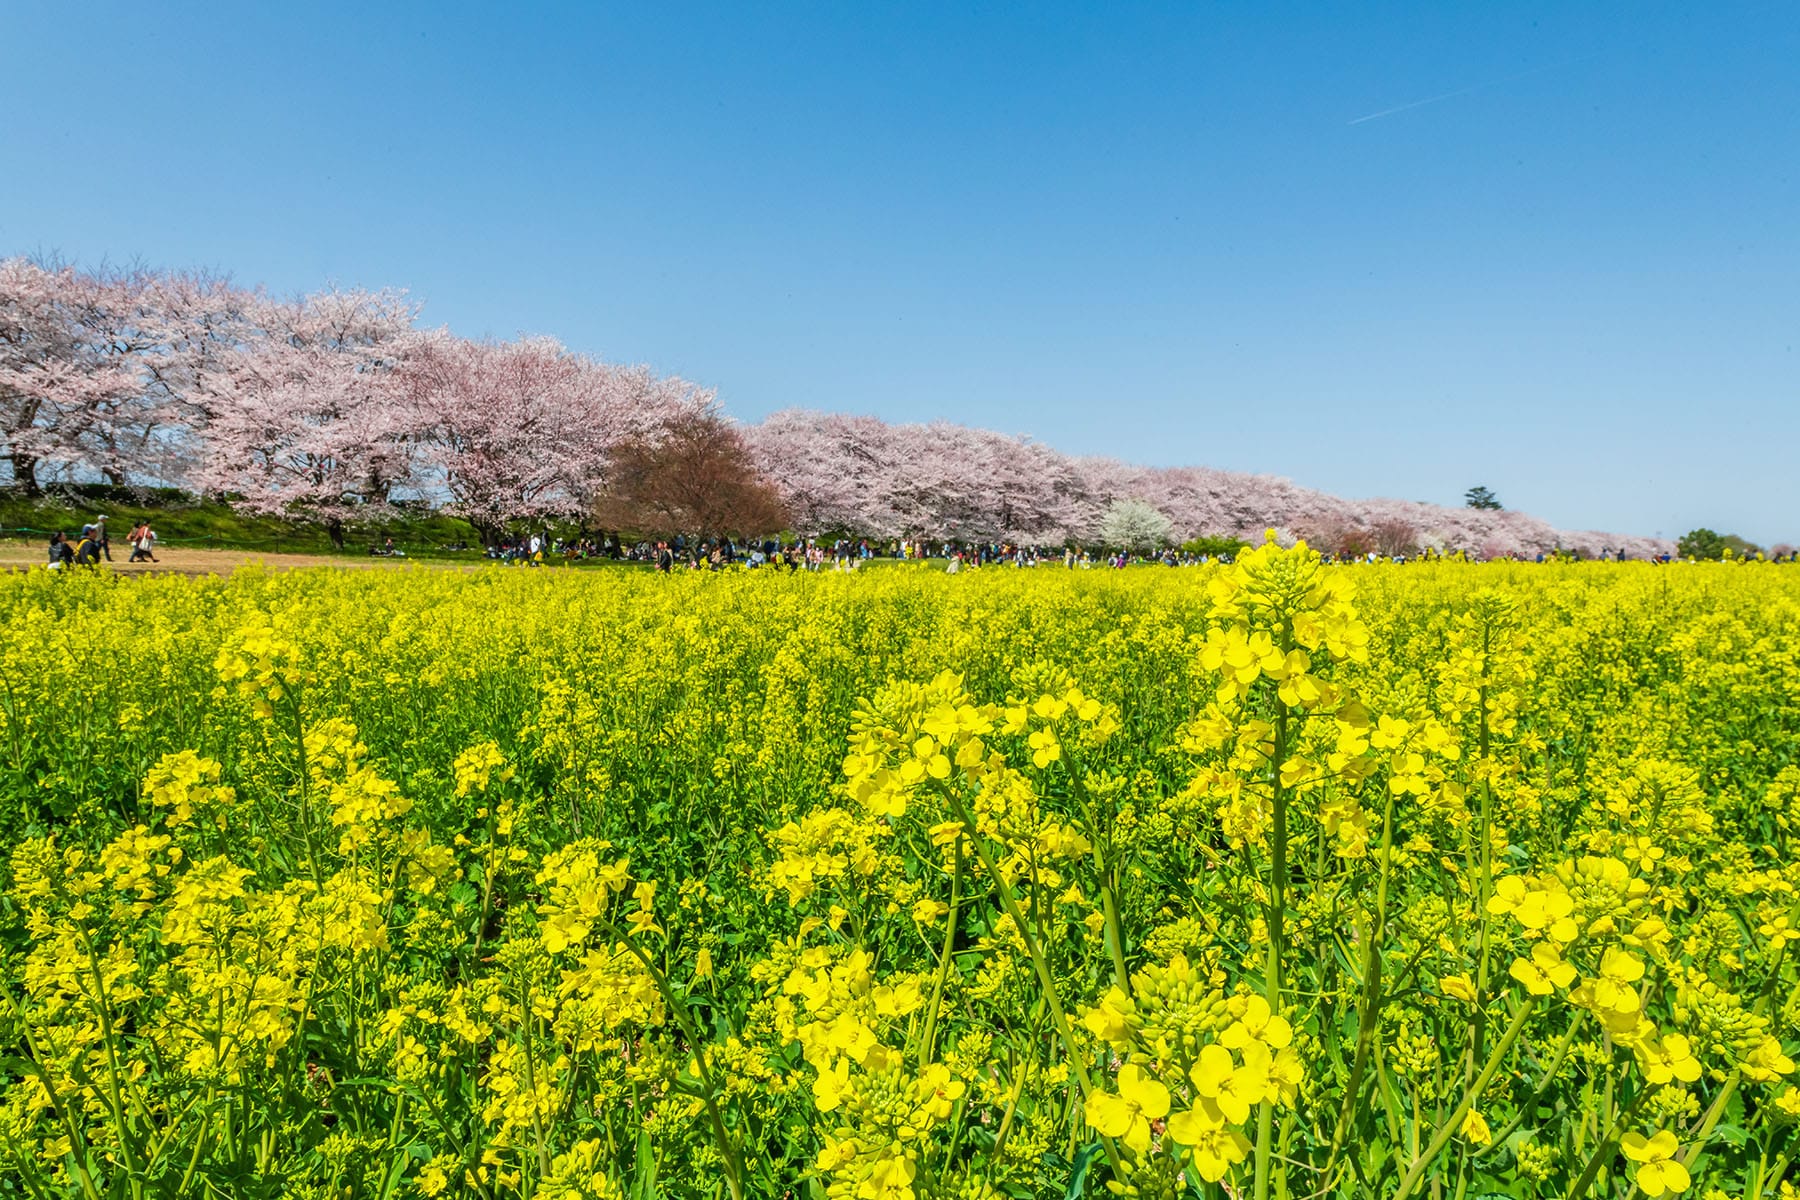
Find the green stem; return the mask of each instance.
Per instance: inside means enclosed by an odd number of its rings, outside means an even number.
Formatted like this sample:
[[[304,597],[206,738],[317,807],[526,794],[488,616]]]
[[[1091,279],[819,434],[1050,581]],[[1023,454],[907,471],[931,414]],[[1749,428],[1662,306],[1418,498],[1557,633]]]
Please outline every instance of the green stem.
[[[933,1061],[936,1031],[944,989],[954,956],[954,946],[960,906],[960,886],[964,863],[962,839],[958,838],[955,847],[950,906],[946,918],[946,930],[923,1040],[923,1048],[919,1060],[921,1065]]]
[[[202,1158],[202,1152],[208,1140],[208,1125],[202,1122],[194,1147],[176,1195],[186,1196],[190,1194],[189,1190]]]
[[[1287,819],[1288,797],[1281,781],[1281,769],[1288,750],[1289,709],[1277,699],[1272,757],[1273,821],[1270,899],[1266,923],[1268,943],[1265,977],[1266,1000],[1272,1012],[1279,1014],[1281,1008],[1282,966],[1285,947],[1285,904],[1288,881],[1288,838]],[[1254,1200],[1267,1200],[1273,1144],[1273,1103],[1266,1100],[1259,1105],[1254,1177]]]
[[[323,876],[314,832],[311,805],[311,781],[304,735],[304,722],[297,688],[291,685],[287,690],[295,740],[298,771],[299,805],[299,822],[307,849],[309,870],[315,884],[323,888]]]
[[[703,1101],[721,1155],[726,1165],[726,1180],[734,1200],[743,1200],[743,1164],[737,1146],[730,1136],[717,1102],[718,1088],[707,1061],[706,1044],[702,1039],[683,998],[676,996],[665,975],[642,949],[627,936],[621,938],[610,922],[603,922],[604,929],[639,960],[658,988],[682,1032],[693,1048],[696,1068],[705,1090]]]
[[[1525,1103],[1519,1106],[1513,1118],[1495,1134],[1491,1142],[1477,1151],[1475,1157],[1483,1157],[1504,1146],[1510,1136],[1530,1115],[1554,1082],[1556,1076],[1572,1047],[1575,1036],[1587,1014],[1582,1010],[1577,1010],[1571,1023],[1560,1042],[1536,1089]]]
[[[1741,1080],[1741,1075],[1734,1073],[1703,1117],[1702,1123],[1691,1139],[1691,1144],[1681,1158],[1682,1165],[1691,1170],[1704,1148],[1706,1141],[1722,1117]]]
[[[1119,867],[1114,854],[1110,825],[1102,823],[1099,806],[1085,784],[1085,776],[1072,750],[1064,746],[1062,761],[1071,781],[1072,788],[1087,810],[1097,877],[1105,924],[1105,939],[1114,970],[1115,983],[1128,997],[1132,991],[1124,951],[1124,937],[1117,893]]]
[[[1602,1137],[1596,1145],[1582,1172],[1571,1186],[1565,1200],[1578,1200],[1591,1185],[1604,1163],[1612,1157],[1616,1150],[1618,1140],[1627,1122],[1647,1095],[1649,1091],[1640,1091],[1636,1097],[1619,1112],[1610,1129]]]
[[[1774,1164],[1765,1174],[1763,1180],[1764,1187],[1779,1187],[1790,1163],[1789,1155],[1783,1154],[1778,1156]]]
[[[495,840],[497,825],[497,805],[490,797],[487,836],[487,853],[484,872],[481,907],[471,960],[479,961],[491,910],[492,890],[498,854]]]
[[[999,1162],[1010,1134],[1026,1081],[1027,1073],[1016,1061],[1013,1065],[1015,1078],[1014,1085],[1003,1118],[996,1135],[993,1148],[989,1155],[989,1161],[995,1163]]]
[[[521,977],[521,991],[520,1000],[522,1017],[521,1044],[525,1057],[527,1093],[531,1096],[531,1113],[539,1181],[548,1175],[550,1163],[535,1077],[535,1058],[533,1044],[536,1023],[532,1002],[530,981]],[[528,1200],[533,1190],[533,1182],[529,1172],[524,1172],[522,1193]]]
[[[1084,1101],[1093,1094],[1093,1085],[1076,1043],[1066,1014],[1058,998],[1054,976],[1044,955],[1025,920],[1011,886],[997,867],[963,798],[951,788],[944,791],[958,819],[962,821],[982,867],[996,887],[1005,910],[1024,943],[1042,987],[1047,1009],[1068,1056]],[[1112,1138],[1102,1135],[1101,1142],[1116,1177],[1122,1177],[1122,1164]]]
[[[1428,1168],[1451,1138],[1455,1136],[1462,1122],[1499,1069],[1536,1007],[1536,997],[1528,997],[1521,1006],[1513,1021],[1494,1050],[1476,1082],[1464,1095],[1452,1113],[1438,1126],[1426,1148],[1418,1154],[1391,1200],[1403,1200],[1414,1192]]]
[[[23,1069],[37,1076],[54,1113],[61,1122],[70,1140],[72,1156],[75,1160],[75,1171],[83,1193],[87,1200],[101,1200],[86,1164],[91,1158],[90,1147],[83,1133],[75,1123],[57,1092],[54,1081],[43,1064],[43,1056],[38,1048],[22,1004],[8,988],[2,992],[11,1004],[16,1015],[28,1055]]]
[[[1340,1110],[1323,1175],[1328,1179],[1344,1146],[1354,1118],[1375,1032],[1378,1026],[1382,995],[1381,984],[1382,957],[1379,944],[1384,932],[1389,887],[1392,873],[1392,825],[1394,798],[1390,790],[1384,808],[1381,854],[1382,862],[1374,917],[1365,933],[1364,994],[1351,1075]]]
[[[95,984],[95,1011],[101,1025],[108,1063],[108,1091],[119,1138],[120,1150],[131,1184],[131,1194],[142,1195],[141,1174],[132,1149],[129,1132],[126,1127],[124,1106],[119,1084],[121,1072],[118,1060],[115,1031],[112,1022],[103,976],[92,941],[86,931],[76,928],[86,954]]]

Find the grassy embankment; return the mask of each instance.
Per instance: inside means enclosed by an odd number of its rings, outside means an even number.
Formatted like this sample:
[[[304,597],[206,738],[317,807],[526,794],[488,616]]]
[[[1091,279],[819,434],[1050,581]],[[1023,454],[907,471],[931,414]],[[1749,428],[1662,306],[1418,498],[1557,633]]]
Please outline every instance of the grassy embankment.
[[[370,561],[370,549],[389,537],[408,560],[473,563],[484,561],[479,536],[461,519],[424,511],[406,514],[385,522],[347,523],[342,548],[334,546],[323,524],[247,514],[220,502],[200,500],[161,488],[142,492],[82,487],[27,497],[15,489],[0,488],[0,558],[35,561],[53,531],[61,531],[75,539],[83,526],[104,514],[110,534],[114,560],[120,563],[131,555],[125,538],[137,521],[149,519],[157,535],[157,554],[185,551],[232,551],[234,559],[246,556],[291,556]],[[554,536],[574,536],[575,528],[551,525]]]

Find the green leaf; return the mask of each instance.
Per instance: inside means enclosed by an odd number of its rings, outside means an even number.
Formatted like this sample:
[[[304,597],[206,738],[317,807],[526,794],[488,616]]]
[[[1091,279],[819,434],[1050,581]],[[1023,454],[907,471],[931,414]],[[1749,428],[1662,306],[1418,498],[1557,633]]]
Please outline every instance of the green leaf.
[[[1064,1196],[1064,1200],[1079,1200],[1085,1193],[1088,1171],[1096,1156],[1101,1150],[1101,1143],[1097,1141],[1080,1148],[1074,1158],[1070,1177]]]
[[[1748,1132],[1740,1126],[1722,1123],[1715,1127],[1708,1141],[1713,1142],[1719,1142],[1740,1147],[1745,1144],[1749,1136]]]
[[[386,1177],[379,1195],[384,1199],[393,1195],[409,1165],[414,1160],[413,1148],[409,1147],[406,1152],[396,1157]]]
[[[640,1130],[636,1145],[636,1162],[631,1194],[634,1200],[653,1200],[658,1194],[656,1187],[657,1164],[649,1133]]]

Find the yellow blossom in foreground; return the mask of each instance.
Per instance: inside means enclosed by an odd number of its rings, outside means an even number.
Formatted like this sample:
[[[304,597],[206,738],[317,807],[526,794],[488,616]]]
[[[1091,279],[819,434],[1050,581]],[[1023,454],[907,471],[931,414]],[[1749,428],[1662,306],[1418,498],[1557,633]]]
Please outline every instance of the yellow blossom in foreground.
[[[1624,1135],[1620,1144],[1626,1155],[1638,1164],[1634,1182],[1646,1196],[1653,1198],[1686,1190],[1691,1181],[1687,1168],[1674,1159],[1679,1147],[1675,1134],[1664,1129],[1647,1138],[1635,1132]]]
[[[1234,1064],[1230,1050],[1217,1043],[1205,1046],[1189,1074],[1198,1095],[1214,1103],[1232,1124],[1241,1124],[1247,1120],[1251,1108],[1265,1100],[1269,1089],[1270,1053],[1261,1043],[1251,1042],[1244,1047],[1242,1064]]]
[[[1116,1093],[1097,1091],[1090,1096],[1084,1109],[1089,1125],[1104,1136],[1119,1139],[1140,1154],[1148,1151],[1151,1136],[1150,1121],[1165,1117],[1170,1109],[1170,1094],[1167,1088],[1135,1064],[1126,1064],[1119,1073]]]
[[[1173,1114],[1168,1121],[1169,1136],[1188,1149],[1188,1159],[1202,1179],[1216,1183],[1224,1177],[1233,1166],[1244,1161],[1251,1149],[1250,1141],[1239,1131],[1228,1124],[1222,1112],[1215,1106],[1204,1101],[1195,1108]]]
[[[1534,947],[1530,958],[1514,958],[1508,973],[1524,985],[1530,994],[1542,996],[1550,995],[1555,989],[1567,987],[1578,976],[1577,968],[1564,960],[1555,946],[1547,942],[1540,942]]]
[[[1477,997],[1474,981],[1465,974],[1443,976],[1439,981],[1440,990],[1446,995],[1473,1004]]]

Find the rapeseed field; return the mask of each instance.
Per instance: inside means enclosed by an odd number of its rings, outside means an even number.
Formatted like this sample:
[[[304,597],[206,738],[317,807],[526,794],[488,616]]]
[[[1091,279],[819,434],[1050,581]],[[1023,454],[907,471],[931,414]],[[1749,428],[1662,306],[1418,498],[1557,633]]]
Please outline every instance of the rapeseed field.
[[[893,569],[849,574],[241,571],[229,579],[0,578],[0,829],[8,838],[0,921],[0,1194],[89,1197],[1079,1197],[1794,1197],[1800,1030],[1800,573],[1768,563],[1333,566],[1271,543],[1226,566],[1118,571]]]

